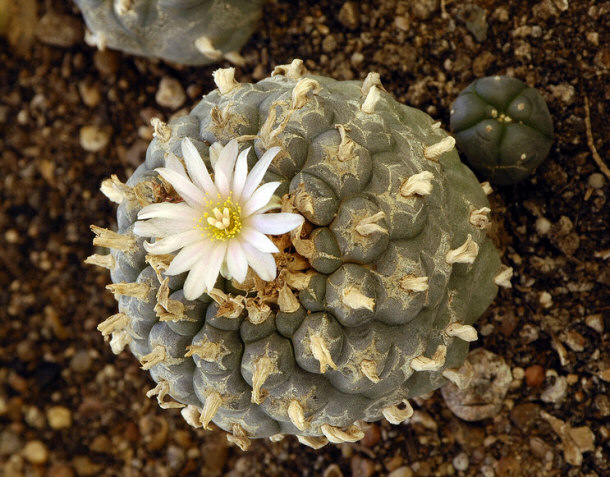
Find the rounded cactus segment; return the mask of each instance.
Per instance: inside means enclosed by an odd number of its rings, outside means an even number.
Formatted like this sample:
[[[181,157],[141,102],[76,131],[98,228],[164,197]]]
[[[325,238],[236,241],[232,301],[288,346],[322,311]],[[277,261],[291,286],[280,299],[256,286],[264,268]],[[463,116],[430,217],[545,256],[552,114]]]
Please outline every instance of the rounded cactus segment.
[[[457,380],[470,342],[477,338],[472,324],[494,298],[499,285],[509,286],[510,273],[502,268],[492,242],[486,237],[490,209],[484,191],[472,172],[460,162],[451,138],[425,114],[397,103],[382,88],[377,74],[362,82],[343,82],[306,74],[301,61],[278,67],[274,75],[255,84],[238,84],[231,69],[215,74],[218,89],[205,96],[187,117],[155,126],[157,133],[149,147],[145,162],[124,185],[114,176],[103,183],[103,192],[119,205],[119,231],[96,230],[96,242],[117,247],[110,256],[94,255],[87,261],[109,268],[115,283],[109,287],[119,302],[119,312],[102,323],[99,328],[117,353],[127,345],[158,383],[150,393],[165,407],[183,407],[184,418],[199,426],[219,425],[235,444],[246,449],[251,438],[296,435],[301,443],[317,448],[327,443],[352,442],[363,435],[356,422],[386,419],[397,424],[409,418],[411,410],[406,400],[436,389],[447,379]],[[202,228],[194,236],[189,229],[200,219],[221,231],[230,228],[239,238],[254,237],[245,270],[234,263],[244,256],[234,249],[218,266],[220,275],[215,282],[204,273],[212,261],[210,249],[227,238],[219,232],[200,256],[184,253],[193,243],[170,251],[166,234],[200,240]],[[227,201],[227,209],[205,213],[187,204],[196,200],[196,185],[209,180],[215,187],[232,190],[231,200],[248,189],[269,190],[256,222],[244,223],[245,233],[234,226],[241,211]],[[183,202],[197,212],[176,226],[185,232],[170,233],[166,221],[148,222],[150,211],[186,210]],[[185,299],[197,271],[210,282],[198,299]],[[244,174],[231,182],[222,180],[239,168],[256,176],[250,184]],[[167,169],[189,182],[176,181],[178,189],[166,187]],[[533,100],[522,108],[507,96],[507,107],[526,115]],[[282,222],[298,214],[294,228],[276,233]],[[483,106],[484,100],[475,95],[467,100]],[[157,241],[168,248],[156,254]],[[184,267],[192,258],[198,269]],[[194,147],[184,147],[186,137]]]
[[[261,15],[262,0],[76,0],[90,31],[86,41],[102,50],[107,47],[138,55],[157,57],[173,62],[194,65],[201,65],[219,61],[225,58],[239,64],[242,60],[238,52],[254,30]]]
[[[452,106],[450,124],[459,149],[465,154],[470,165],[485,178],[498,185],[513,184],[526,178],[548,155],[553,139],[553,125],[547,105],[541,95],[534,89],[517,79],[503,76],[495,76],[478,79],[462,91]]]

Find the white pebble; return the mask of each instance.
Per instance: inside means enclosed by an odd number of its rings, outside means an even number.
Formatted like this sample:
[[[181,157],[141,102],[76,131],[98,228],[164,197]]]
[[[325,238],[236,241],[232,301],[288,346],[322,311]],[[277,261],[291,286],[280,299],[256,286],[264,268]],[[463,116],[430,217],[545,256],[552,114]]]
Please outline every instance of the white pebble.
[[[549,220],[544,217],[540,216],[536,221],[535,226],[537,231],[539,235],[546,235],[549,231],[551,228],[552,224]]]
[[[455,469],[459,471],[464,471],[468,469],[469,465],[469,459],[466,453],[462,452],[461,453],[454,457],[453,461],[452,462]]]
[[[79,138],[80,143],[83,149],[89,152],[98,152],[106,147],[110,138],[110,131],[90,124],[89,126],[85,126],[80,129]]]
[[[186,94],[181,84],[176,79],[168,77],[163,77],[160,82],[155,98],[157,103],[161,106],[174,110],[182,106],[186,100]]]
[[[595,189],[601,189],[604,187],[605,183],[605,177],[600,173],[594,173],[589,176],[588,181],[589,186],[590,186]]]

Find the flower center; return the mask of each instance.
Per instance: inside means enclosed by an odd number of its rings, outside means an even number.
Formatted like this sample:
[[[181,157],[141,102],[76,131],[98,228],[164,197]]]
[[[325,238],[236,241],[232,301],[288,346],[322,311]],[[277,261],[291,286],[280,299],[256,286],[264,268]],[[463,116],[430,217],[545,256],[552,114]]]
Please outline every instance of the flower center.
[[[212,240],[228,240],[237,236],[242,227],[241,214],[241,208],[239,204],[234,203],[230,197],[223,202],[208,202],[209,211],[204,213],[199,219],[195,227],[202,232],[204,236]]]

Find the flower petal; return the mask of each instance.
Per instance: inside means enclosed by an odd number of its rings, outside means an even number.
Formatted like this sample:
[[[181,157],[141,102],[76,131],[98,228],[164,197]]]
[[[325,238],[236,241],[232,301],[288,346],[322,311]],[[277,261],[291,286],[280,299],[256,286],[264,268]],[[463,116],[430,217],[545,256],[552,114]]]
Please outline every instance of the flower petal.
[[[273,158],[282,150],[278,147],[272,147],[263,155],[253,167],[248,175],[247,179],[240,197],[247,201],[249,198],[261,182]]]
[[[261,252],[251,245],[247,243],[242,243],[242,246],[247,257],[249,265],[260,278],[266,281],[274,280],[276,276],[276,265],[275,260],[270,253]]]
[[[191,230],[171,235],[164,238],[153,243],[144,242],[144,247],[147,252],[154,254],[167,254],[201,240],[201,236],[199,230]]]
[[[280,251],[273,242],[265,235],[251,227],[244,227],[241,232],[240,237],[243,241],[248,243],[256,248],[260,251],[266,253],[277,253]]]
[[[268,205],[275,191],[279,186],[281,182],[269,182],[258,187],[250,197],[242,208],[242,217],[247,217],[258,210]]]
[[[189,180],[173,170],[166,168],[157,168],[156,171],[173,186],[176,191],[190,206],[197,209],[201,208],[204,202],[204,195],[203,191],[199,189]]]
[[[153,218],[171,218],[184,217],[193,220],[197,220],[201,214],[197,211],[190,207],[187,203],[183,202],[177,203],[163,202],[146,206],[138,212],[138,219],[143,220]]]
[[[165,167],[178,173],[186,178],[188,178],[184,167],[176,155],[170,152],[165,159]]]
[[[233,177],[233,183],[232,187],[233,201],[237,204],[240,200],[242,191],[247,178],[248,172],[247,157],[251,149],[250,147],[240,153],[237,159],[235,166]]]
[[[233,139],[224,147],[219,156],[214,167],[215,179],[215,183],[218,191],[224,199],[229,195],[232,180],[233,168],[237,159],[238,149],[237,141]]]
[[[181,144],[182,152],[190,177],[195,185],[205,193],[215,198],[219,192],[213,182],[201,156],[189,138],[184,138]]]
[[[194,243],[183,248],[173,259],[165,273],[172,276],[177,275],[186,271],[191,270],[201,259],[205,262],[204,258],[211,246],[211,241],[202,240]]]
[[[263,234],[278,235],[288,232],[296,228],[303,223],[304,219],[301,215],[293,213],[272,213],[270,214],[257,214],[248,218],[248,225],[254,228]]]
[[[227,249],[227,243],[225,240],[214,245],[209,254],[206,263],[207,267],[204,276],[205,285],[207,290],[211,290],[214,286],[219,274],[222,265],[224,261]]]
[[[188,300],[194,300],[200,297],[203,293],[207,291],[204,279],[204,276],[207,270],[207,262],[203,260],[196,263],[187,275],[183,288],[184,297]]]
[[[245,280],[248,268],[248,260],[242,247],[238,239],[229,241],[226,255],[229,274],[239,283],[241,283]]]
[[[143,221],[140,220],[135,223],[133,231],[136,235],[143,237],[153,237],[160,238],[191,230],[193,230],[196,224],[195,220],[188,218],[177,217],[175,218],[155,218]]]

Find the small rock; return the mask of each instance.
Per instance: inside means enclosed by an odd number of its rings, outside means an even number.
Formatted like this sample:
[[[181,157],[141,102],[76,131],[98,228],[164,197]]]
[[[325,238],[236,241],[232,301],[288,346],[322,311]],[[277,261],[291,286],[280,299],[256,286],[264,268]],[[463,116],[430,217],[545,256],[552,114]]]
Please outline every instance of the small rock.
[[[597,394],[594,399],[594,404],[602,418],[610,417],[610,397],[604,394]]]
[[[475,76],[480,77],[485,76],[490,66],[495,63],[496,59],[494,55],[490,51],[484,50],[475,58],[472,64],[472,69]]]
[[[44,428],[47,422],[43,413],[37,407],[33,406],[28,406],[25,412],[24,418],[27,424],[34,428],[40,429]]]
[[[184,465],[186,461],[186,455],[184,449],[175,445],[169,445],[167,449],[167,461],[169,469],[173,473],[177,473],[181,470]]]
[[[558,85],[550,85],[549,88],[554,98],[558,99],[562,102],[566,104],[570,104],[572,103],[576,93],[575,88],[571,85],[567,83],[562,83]]]
[[[111,454],[113,448],[112,443],[108,437],[102,434],[95,437],[89,447],[92,452],[108,454]]]
[[[337,464],[331,464],[324,470],[323,477],[343,477],[344,474],[342,472],[340,468]]]
[[[104,75],[111,75],[115,74],[118,70],[119,66],[119,61],[118,54],[114,51],[106,49],[107,50],[96,50],[93,57],[95,66],[98,71]]]
[[[487,12],[482,8],[473,4],[463,4],[458,7],[457,18],[465,24],[468,31],[470,31],[478,42],[483,42],[486,40],[488,29],[486,18]]]
[[[49,468],[48,472],[47,477],[74,477],[74,472],[71,467],[67,464],[56,464]]]
[[[23,446],[22,440],[20,436],[9,430],[5,430],[0,433],[0,456],[9,456],[18,453]]]
[[[228,445],[226,439],[216,438],[218,439],[208,439],[201,447],[201,457],[205,466],[205,470],[211,474],[217,474],[221,473],[228,459]]]
[[[110,138],[110,130],[92,125],[85,126],[80,129],[79,137],[80,143],[83,149],[89,152],[96,152],[100,151],[106,147]]]
[[[72,357],[70,361],[70,369],[77,373],[85,373],[90,369],[92,362],[91,356],[89,355],[88,351],[84,350],[80,350],[75,353]]]
[[[43,15],[37,25],[36,32],[36,36],[38,40],[45,44],[58,47],[69,48],[82,41],[83,35],[82,23],[75,17],[61,14],[50,11]]]
[[[23,449],[22,453],[26,460],[35,465],[39,464],[43,464],[47,462],[48,456],[48,451],[45,445],[41,441],[37,440],[33,440],[26,443]]]
[[[79,477],[87,477],[97,475],[99,475],[102,467],[98,464],[92,462],[89,457],[85,456],[77,456],[72,459],[72,463],[74,468],[76,472]]]
[[[459,471],[465,471],[468,469],[469,465],[469,458],[467,454],[463,452],[462,452],[457,455],[454,458],[452,462],[454,468]]]
[[[68,408],[61,406],[51,406],[47,411],[47,417],[50,427],[55,430],[70,428],[72,424],[72,419],[71,412]]]
[[[402,466],[392,471],[388,476],[389,477],[412,477],[415,475],[413,471],[410,467],[404,466]]]
[[[360,12],[358,4],[354,2],[348,1],[344,3],[339,12],[338,17],[339,22],[343,24],[346,28],[351,29],[355,29],[359,27],[360,21]]]
[[[186,94],[182,86],[178,80],[170,77],[163,77],[160,82],[155,98],[156,101],[160,106],[175,110],[182,106],[186,100]]]
[[[600,173],[594,173],[589,176],[588,181],[589,186],[595,189],[602,189],[605,185],[605,177]]]
[[[375,470],[375,465],[372,460],[362,457],[356,454],[351,457],[351,465],[352,477],[370,477],[374,474]]]
[[[541,406],[533,403],[523,403],[515,406],[510,413],[510,421],[526,435],[531,433],[535,429],[540,426],[541,420]]]
[[[418,19],[423,20],[427,20],[439,7],[439,0],[419,0],[412,3],[412,11],[413,15]]]
[[[544,381],[544,368],[539,365],[533,365],[528,367],[525,371],[525,378],[526,382],[529,387],[537,387],[541,386]]]
[[[89,84],[83,80],[78,83],[78,89],[81,97],[85,105],[92,108],[98,105],[101,101],[101,94],[99,88],[97,84]]]
[[[368,447],[372,447],[378,443],[380,439],[381,435],[379,426],[373,423],[364,431],[365,433],[364,437],[360,440],[360,444]]]
[[[562,441],[563,450],[565,459],[568,464],[576,466],[581,466],[583,458],[582,453],[593,451],[595,448],[594,444],[595,436],[591,430],[585,426],[577,428],[573,428],[568,424],[557,418],[543,411],[542,417],[549,422],[554,432],[559,436]]]
[[[167,422],[164,418],[156,416],[144,415],[139,421],[139,428],[143,443],[149,451],[156,451],[162,449],[165,445],[167,441],[169,432],[169,426]]]
[[[446,384],[441,388],[443,396],[450,410],[457,416],[467,421],[476,421],[495,416],[500,410],[504,399],[512,381],[512,372],[502,357],[482,348],[470,352],[467,359],[473,367],[473,377],[469,385],[464,390],[459,390],[455,384],[450,382]]]
[[[554,380],[553,384],[546,388],[541,394],[541,400],[548,403],[557,403],[562,401],[566,398],[568,388],[566,378],[563,376],[558,376],[554,370],[547,370],[546,376]]]

